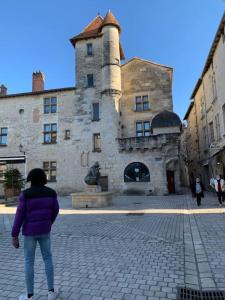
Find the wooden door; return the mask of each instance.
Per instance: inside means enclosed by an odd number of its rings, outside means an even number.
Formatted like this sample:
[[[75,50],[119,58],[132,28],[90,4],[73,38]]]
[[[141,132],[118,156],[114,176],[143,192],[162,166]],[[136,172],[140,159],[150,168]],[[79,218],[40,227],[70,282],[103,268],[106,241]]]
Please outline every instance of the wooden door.
[[[175,193],[175,186],[174,175],[174,171],[171,171],[167,170],[167,180],[168,192],[171,193]]]
[[[108,176],[101,176],[99,180],[99,184],[101,187],[103,192],[108,191]]]

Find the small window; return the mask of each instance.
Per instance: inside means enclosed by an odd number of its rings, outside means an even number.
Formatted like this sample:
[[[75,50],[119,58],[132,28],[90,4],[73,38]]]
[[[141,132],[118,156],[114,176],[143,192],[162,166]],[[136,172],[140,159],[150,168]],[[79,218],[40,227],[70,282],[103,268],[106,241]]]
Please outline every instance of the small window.
[[[137,122],[136,123],[136,137],[149,136],[150,136],[150,122],[148,121],[143,121],[145,122],[139,121]]]
[[[101,152],[101,140],[100,133],[96,133],[94,134],[93,135],[93,151],[96,152]]]
[[[94,81],[93,74],[88,74],[87,77],[87,87],[93,87],[94,85]]]
[[[0,145],[7,145],[7,136],[8,128],[6,127],[2,127],[4,128],[0,128]]]
[[[57,124],[55,123],[51,123],[53,124],[44,124],[44,144],[51,144],[56,143],[57,139]]]
[[[70,138],[70,130],[65,130],[65,140],[69,140]]]
[[[135,101],[135,110],[138,112],[142,111],[146,111],[149,110],[149,104],[148,95],[143,95],[145,96],[136,96]]]
[[[93,45],[90,43],[88,43],[87,46],[87,56],[92,56],[93,54]]]
[[[44,114],[55,113],[57,112],[57,99],[56,97],[53,97],[49,98],[45,98],[44,101]]]
[[[51,182],[55,182],[56,181],[56,177],[57,163],[56,161],[47,161],[43,162],[43,169],[46,174],[47,178],[47,180]]]
[[[95,121],[99,121],[99,103],[93,103],[92,106],[92,120]]]

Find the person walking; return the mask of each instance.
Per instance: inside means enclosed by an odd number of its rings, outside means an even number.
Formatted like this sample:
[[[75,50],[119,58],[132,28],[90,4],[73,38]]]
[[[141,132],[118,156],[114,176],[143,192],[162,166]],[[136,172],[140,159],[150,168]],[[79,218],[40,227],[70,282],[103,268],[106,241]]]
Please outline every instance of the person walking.
[[[203,190],[204,190],[203,184],[202,183],[200,179],[200,178],[197,177],[195,181],[194,190],[195,195],[197,200],[197,205],[200,206],[201,204],[201,200],[204,196]]]
[[[25,274],[25,278],[27,290],[27,293],[20,296],[18,300],[34,299],[34,262],[37,243],[39,244],[45,266],[48,286],[48,300],[56,300],[57,294],[54,289],[54,270],[51,249],[51,239],[50,234],[52,225],[57,217],[59,210],[59,206],[56,193],[53,189],[46,187],[47,179],[46,175],[42,169],[37,168],[30,171],[27,178],[27,182],[31,182],[31,187],[21,192],[12,230],[11,234],[12,236],[12,243],[15,248],[19,248],[20,244],[18,239],[21,227],[24,238]]]
[[[222,205],[222,201],[224,201],[225,184],[224,180],[222,179],[220,175],[217,175],[215,180],[214,181],[214,186],[217,193],[217,194],[218,199],[219,203],[220,208]]]
[[[195,190],[195,182],[194,175],[195,174],[191,173],[189,181],[190,181],[190,188],[192,195],[193,199],[194,198],[196,197]]]

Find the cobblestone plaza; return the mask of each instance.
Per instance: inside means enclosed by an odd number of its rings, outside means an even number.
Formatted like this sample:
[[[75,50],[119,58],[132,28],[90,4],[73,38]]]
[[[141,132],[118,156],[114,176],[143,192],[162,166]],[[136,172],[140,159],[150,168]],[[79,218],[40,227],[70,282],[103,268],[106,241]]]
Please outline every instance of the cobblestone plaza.
[[[159,299],[177,299],[177,287],[189,287],[194,289],[211,290],[225,290],[225,208],[219,208],[215,195],[207,194],[203,201],[202,207],[198,208],[196,202],[188,195],[180,195],[163,197],[125,196],[114,198],[114,206],[104,209],[72,210],[70,197],[60,198],[61,212],[52,230],[52,244],[55,267],[55,277],[56,285],[61,291],[61,299],[75,300],[126,299],[130,300]],[[23,243],[20,237],[21,247],[17,250],[12,247],[10,233],[15,211],[15,208],[7,208],[1,204],[0,214],[0,299],[15,300],[25,289],[23,265]],[[36,255],[35,268],[35,299],[46,299],[47,290],[44,267],[38,247]]]

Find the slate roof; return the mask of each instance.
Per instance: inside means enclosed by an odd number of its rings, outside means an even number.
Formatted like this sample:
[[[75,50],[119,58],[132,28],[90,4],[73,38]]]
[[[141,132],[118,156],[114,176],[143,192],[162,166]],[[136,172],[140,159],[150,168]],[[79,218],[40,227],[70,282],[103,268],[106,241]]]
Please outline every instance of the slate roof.
[[[151,125],[152,128],[157,128],[168,127],[179,126],[181,125],[181,121],[179,117],[176,113],[165,110],[156,115],[153,119]]]

